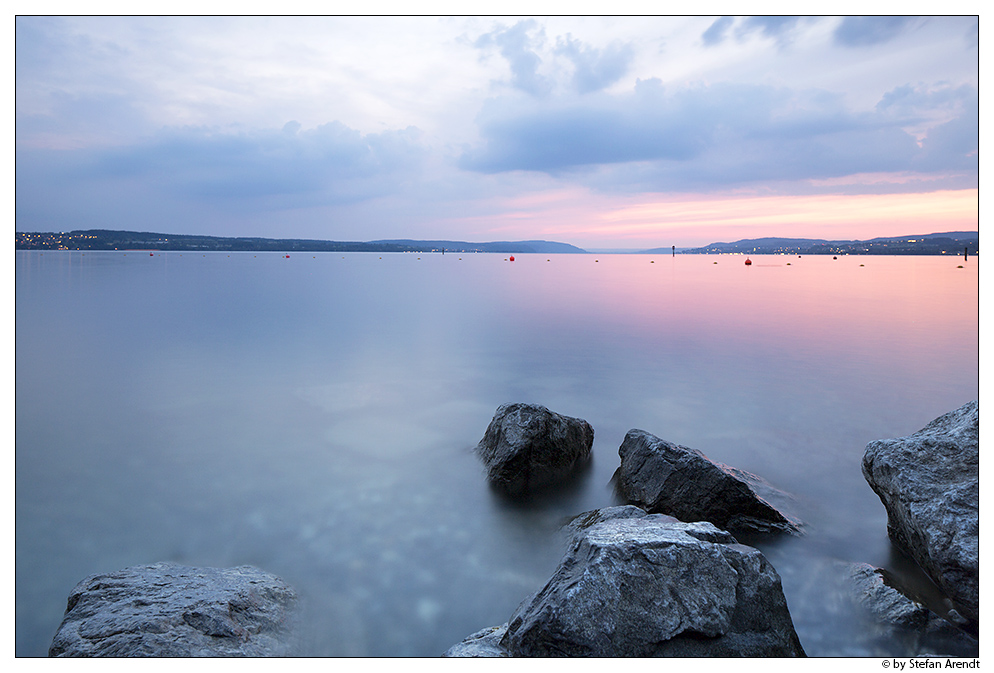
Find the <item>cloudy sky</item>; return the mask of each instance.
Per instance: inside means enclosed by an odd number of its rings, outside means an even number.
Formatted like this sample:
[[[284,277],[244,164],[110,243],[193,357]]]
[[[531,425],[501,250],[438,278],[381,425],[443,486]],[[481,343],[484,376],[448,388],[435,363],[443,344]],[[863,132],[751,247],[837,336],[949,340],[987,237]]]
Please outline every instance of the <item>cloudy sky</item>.
[[[978,229],[978,21],[976,17],[639,17],[635,18],[423,17],[21,17],[16,25],[16,230],[49,231],[95,228],[220,235],[362,240],[393,238],[491,240],[548,239],[596,249],[695,245],[765,236],[844,239]]]

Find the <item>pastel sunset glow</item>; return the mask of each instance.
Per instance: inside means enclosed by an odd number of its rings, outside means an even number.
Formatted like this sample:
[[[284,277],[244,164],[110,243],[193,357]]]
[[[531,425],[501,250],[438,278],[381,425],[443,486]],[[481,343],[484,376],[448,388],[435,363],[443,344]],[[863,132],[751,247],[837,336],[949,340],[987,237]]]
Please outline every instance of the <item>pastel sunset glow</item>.
[[[861,239],[870,231],[879,237],[931,232],[936,226],[945,231],[977,230],[979,193],[974,189],[905,194],[760,196],[720,195],[640,195],[636,197],[612,197],[575,192],[545,192],[540,196],[506,200],[499,216],[488,218],[489,227],[502,238],[522,239],[534,234],[553,239],[568,237],[579,246],[596,247],[609,238],[626,247],[652,247],[655,241],[680,240],[682,245],[697,245],[759,236],[838,239]],[[481,225],[466,221],[466,227]]]
[[[718,17],[96,17],[18,16],[16,26],[16,224],[18,232],[102,228],[189,234],[354,240],[402,238],[477,241],[536,239],[558,240],[590,249],[682,247],[757,237],[856,239],[978,229],[978,17]]]

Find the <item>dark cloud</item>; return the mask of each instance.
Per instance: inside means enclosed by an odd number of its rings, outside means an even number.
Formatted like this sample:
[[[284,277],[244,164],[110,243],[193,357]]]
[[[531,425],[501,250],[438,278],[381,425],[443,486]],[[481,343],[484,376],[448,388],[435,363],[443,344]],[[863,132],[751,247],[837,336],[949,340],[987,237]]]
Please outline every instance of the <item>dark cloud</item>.
[[[640,81],[634,91],[626,96],[567,98],[538,107],[505,98],[490,101],[478,119],[485,145],[463,154],[461,167],[487,173],[517,170],[541,171],[553,175],[572,173],[624,175],[633,189],[674,190],[684,189],[707,190],[766,181],[800,181],[876,172],[965,170],[976,172],[976,157],[969,158],[970,148],[976,149],[976,102],[965,99],[968,87],[956,93],[891,92],[877,111],[857,114],[847,111],[840,96],[821,92],[798,92],[766,86],[721,84],[667,92],[658,80]],[[921,118],[919,107],[933,109],[942,96],[959,97],[962,109],[943,125],[933,124],[922,147],[904,127]]]
[[[809,22],[821,20],[819,17],[777,16],[751,16],[740,19],[730,16],[723,16],[713,22],[709,28],[701,35],[702,44],[706,47],[714,46],[723,42],[732,34],[740,41],[759,32],[763,37],[775,40],[782,47],[787,45],[791,42],[795,30],[802,21]],[[732,30],[737,21],[737,26]]]
[[[916,17],[904,16],[846,16],[833,33],[833,37],[836,44],[849,47],[862,47],[885,43],[920,23],[920,19]]]
[[[510,65],[512,75],[511,86],[537,96],[548,94],[552,87],[551,83],[537,72],[541,59],[533,48],[544,43],[544,34],[540,28],[534,38],[528,34],[539,26],[534,20],[523,20],[508,28],[500,28],[480,36],[475,43],[476,48],[486,49],[495,46]]]
[[[925,171],[941,170],[949,168],[958,169],[972,173],[978,172],[979,163],[979,104],[976,91],[965,86],[958,90],[964,95],[962,112],[950,120],[930,129],[922,141],[922,152],[916,159],[916,168]]]
[[[288,195],[310,195],[316,200],[337,201],[369,198],[390,191],[390,176],[412,170],[421,159],[424,151],[417,141],[419,135],[416,129],[364,135],[337,121],[304,132],[296,122],[290,122],[280,131],[235,133],[196,128],[168,130],[149,143],[99,153],[91,170],[107,176],[146,176],[167,188],[185,196],[216,199],[252,199]]]
[[[567,57],[574,65],[573,85],[580,94],[601,90],[619,80],[627,71],[634,56],[634,48],[630,43],[614,42],[602,50],[587,46],[567,35],[565,39],[560,38],[557,42],[556,53]]]
[[[187,208],[201,212],[250,213],[284,211],[354,203],[398,193],[418,179],[427,149],[420,143],[420,132],[416,128],[365,135],[336,121],[305,131],[294,121],[277,130],[235,133],[201,128],[170,129],[143,143],[122,147],[81,150],[18,150],[16,157],[18,218],[27,221],[62,218],[64,224],[75,219],[76,206],[89,202],[93,212],[107,213],[107,222],[126,215],[129,221],[112,223],[119,228],[133,228],[136,221],[161,216],[159,209],[173,214]]]
[[[800,17],[796,16],[752,16],[746,18],[739,27],[738,32],[740,36],[757,31],[761,32],[764,36],[772,38],[782,38],[786,35],[798,24]]]
[[[944,110],[961,110],[978,105],[976,89],[966,85],[955,87],[944,83],[931,88],[920,83],[903,85],[885,93],[876,107],[877,110],[907,118],[921,117],[931,111]]]
[[[708,140],[705,136],[711,129],[693,120],[703,110],[687,111],[684,106],[696,107],[691,99],[665,100],[657,93],[662,90],[657,80],[639,83],[634,94],[619,99],[601,95],[595,98],[548,101],[539,106],[506,99],[489,100],[478,119],[486,144],[485,148],[465,153],[460,162],[464,168],[489,173],[511,170],[534,170],[552,173],[580,165],[647,160],[660,158],[685,159],[692,157]]]
[[[730,28],[734,21],[734,17],[728,16],[723,16],[713,22],[709,28],[702,34],[702,41],[705,46],[712,46],[720,43],[724,41]]]

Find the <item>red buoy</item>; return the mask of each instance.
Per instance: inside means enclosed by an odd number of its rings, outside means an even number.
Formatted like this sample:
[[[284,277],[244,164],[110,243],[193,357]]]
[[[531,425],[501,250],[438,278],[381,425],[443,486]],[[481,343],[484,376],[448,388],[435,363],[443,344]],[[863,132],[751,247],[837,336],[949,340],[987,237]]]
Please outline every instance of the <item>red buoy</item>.
[[[752,263],[750,259],[748,257],[746,261],[745,260],[745,265],[751,265]]]
[[[150,256],[154,256],[154,253],[150,253]]]
[[[514,256],[512,256],[514,255],[510,256],[509,261],[513,262],[514,260]]]
[[[285,255],[285,258],[289,258],[289,255]]]

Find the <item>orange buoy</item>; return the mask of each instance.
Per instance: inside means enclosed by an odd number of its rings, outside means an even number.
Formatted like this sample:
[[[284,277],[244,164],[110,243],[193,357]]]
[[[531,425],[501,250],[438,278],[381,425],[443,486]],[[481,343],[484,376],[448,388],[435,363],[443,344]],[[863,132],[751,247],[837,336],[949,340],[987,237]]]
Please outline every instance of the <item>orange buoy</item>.
[[[750,265],[752,264],[751,259],[747,258],[745,262],[745,265]]]

